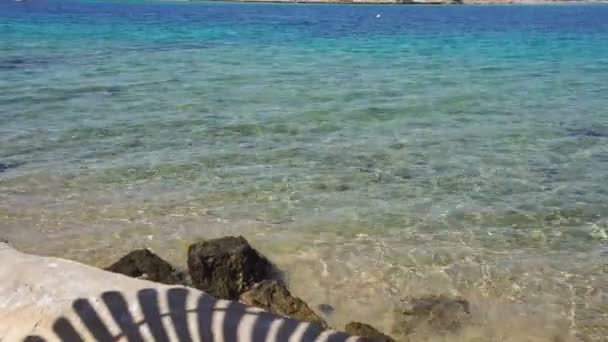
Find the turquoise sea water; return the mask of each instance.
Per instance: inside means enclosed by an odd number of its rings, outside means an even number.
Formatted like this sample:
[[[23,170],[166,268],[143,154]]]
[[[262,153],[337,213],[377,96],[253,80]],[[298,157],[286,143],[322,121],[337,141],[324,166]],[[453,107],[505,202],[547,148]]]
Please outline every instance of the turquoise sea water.
[[[476,324],[449,337],[420,332],[416,339],[478,341],[603,341],[608,331],[608,5],[515,6],[378,6],[66,1],[0,1],[0,236],[26,251],[67,257],[103,266],[131,248],[148,246],[172,261],[183,264],[186,244],[198,238],[241,233],[286,271],[293,291],[313,305],[329,302],[337,311],[328,320],[337,327],[356,318],[390,331],[393,310],[402,297],[432,293],[460,294],[472,302]]]

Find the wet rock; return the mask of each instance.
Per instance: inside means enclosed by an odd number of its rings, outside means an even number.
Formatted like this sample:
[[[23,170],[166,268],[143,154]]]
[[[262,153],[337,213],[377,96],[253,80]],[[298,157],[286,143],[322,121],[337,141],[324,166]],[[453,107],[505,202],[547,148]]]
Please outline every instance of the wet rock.
[[[584,128],[582,129],[571,129],[570,131],[570,135],[573,136],[588,137],[599,138],[604,137],[608,137],[608,131],[604,131],[595,129],[593,128]]]
[[[17,68],[21,65],[25,64],[25,59],[13,57],[11,58],[0,59],[0,70],[6,70],[15,69]]]
[[[39,65],[43,65],[48,64],[48,59],[33,56],[23,57],[15,57],[7,56],[9,57],[0,56],[0,71],[5,70],[12,70],[26,68]]]
[[[10,169],[14,168],[18,166],[18,164],[14,163],[12,163],[0,162],[0,173],[4,172]]]
[[[347,184],[341,184],[337,186],[336,189],[338,192],[342,192],[350,190],[352,188]]]
[[[271,279],[274,275],[274,268],[270,261],[249,245],[246,239],[241,236],[237,237],[226,237],[195,243],[188,248],[188,267],[193,286],[198,289],[209,293],[217,298],[236,300],[243,293],[257,283],[267,279]]]
[[[256,284],[248,291],[241,295],[240,300],[245,304],[262,308],[272,313],[279,315],[297,319],[314,323],[323,328],[327,328],[328,326],[324,319],[319,316],[302,300],[292,295],[285,285],[281,282],[276,280],[267,280]]]
[[[350,334],[362,337],[367,341],[382,342],[395,342],[395,339],[382,333],[376,329],[372,326],[364,323],[356,322],[351,322],[346,325],[345,331]]]
[[[458,330],[470,320],[470,306],[468,301],[461,298],[442,295],[431,295],[426,297],[410,298],[406,299],[403,306],[395,320],[396,321],[394,329],[396,333],[406,335],[420,329],[429,329],[434,332],[440,333]]]
[[[139,249],[131,252],[121,258],[117,262],[104,269],[114,273],[119,273],[127,276],[156,282],[166,284],[179,284],[186,285],[186,276],[179,272],[169,263],[147,249]]]
[[[334,313],[335,309],[332,305],[323,303],[318,305],[317,308],[323,315],[328,316],[332,315]]]
[[[326,190],[330,187],[327,184],[323,183],[317,183],[319,184],[314,184],[313,187],[318,190]]]
[[[404,149],[407,145],[404,143],[398,142],[390,145],[388,147],[392,149],[399,150]]]

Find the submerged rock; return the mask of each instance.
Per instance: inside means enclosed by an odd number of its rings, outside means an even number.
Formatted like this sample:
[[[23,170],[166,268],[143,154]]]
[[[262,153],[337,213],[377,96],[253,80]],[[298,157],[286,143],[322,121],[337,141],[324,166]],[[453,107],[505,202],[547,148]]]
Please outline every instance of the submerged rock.
[[[409,298],[404,301],[404,305],[396,318],[394,330],[400,334],[406,335],[420,329],[429,329],[434,332],[440,333],[454,331],[460,328],[470,320],[470,306],[468,301],[461,298],[442,295],[431,295],[426,297]]]
[[[0,59],[0,70],[6,70],[15,69],[22,65],[26,63],[25,59],[16,57],[11,57],[13,58],[8,58]]]
[[[18,166],[18,164],[14,163],[12,163],[0,162],[0,173],[4,172],[10,169],[14,168]]]
[[[245,304],[262,308],[270,312],[278,315],[285,316],[303,321],[313,322],[323,328],[328,328],[327,322],[318,315],[302,300],[292,295],[283,283],[276,280],[267,280],[256,284],[248,291],[241,295],[240,301]]]
[[[608,131],[596,130],[598,129],[590,128],[584,128],[580,129],[571,129],[570,131],[570,135],[572,136],[591,137],[595,138],[608,137]]]
[[[335,309],[332,305],[324,303],[322,304],[320,304],[316,307],[323,315],[328,316],[332,315],[334,313]]]
[[[240,237],[228,237],[198,242],[190,246],[188,250],[188,268],[194,287],[211,294],[217,298],[236,300],[243,293],[249,289],[256,283],[273,278],[274,268],[270,261],[249,245],[246,238]]]
[[[139,249],[131,252],[121,258],[117,262],[104,269],[114,273],[119,273],[131,277],[167,284],[181,284],[185,285],[185,276],[179,272],[169,263],[147,249]]]
[[[357,322],[351,322],[346,325],[345,330],[347,333],[365,338],[366,341],[383,342],[395,342],[395,339],[382,333],[376,329],[372,326],[368,324]]]

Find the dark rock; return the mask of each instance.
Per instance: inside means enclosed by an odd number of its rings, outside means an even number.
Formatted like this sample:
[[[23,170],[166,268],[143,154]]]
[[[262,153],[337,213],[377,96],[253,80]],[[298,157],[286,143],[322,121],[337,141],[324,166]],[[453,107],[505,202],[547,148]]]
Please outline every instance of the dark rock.
[[[582,129],[571,129],[570,131],[570,135],[572,136],[593,137],[597,138],[604,137],[608,137],[608,132],[604,131],[597,130],[592,128],[584,128]]]
[[[327,323],[319,316],[302,300],[292,295],[285,285],[281,282],[276,280],[266,280],[256,284],[248,291],[241,295],[239,300],[245,304],[261,308],[275,314],[300,320],[314,323],[325,329],[328,328]]]
[[[0,70],[6,70],[15,69],[21,65],[25,64],[25,60],[21,58],[7,58],[5,59],[0,59]]]
[[[341,184],[336,187],[337,192],[338,191],[341,192],[350,190],[352,188],[347,184]]]
[[[274,266],[266,258],[250,246],[246,239],[241,236],[237,237],[227,237],[211,240],[198,242],[190,246],[188,252],[188,267],[192,281],[194,287],[210,294],[217,298],[235,300],[243,293],[253,286],[254,284],[273,277]]]
[[[395,339],[382,333],[376,329],[372,326],[364,323],[356,322],[351,322],[346,325],[345,331],[350,334],[362,337],[365,341],[384,342],[395,342]]]
[[[462,327],[470,318],[470,306],[468,301],[464,299],[451,297],[443,295],[432,295],[423,297],[405,299],[403,308],[396,319],[395,332],[400,334],[407,335],[419,329],[429,329],[434,332],[440,333],[445,332],[454,331]]]
[[[332,315],[334,313],[335,309],[332,305],[323,303],[325,304],[319,304],[317,307],[317,308],[320,312],[326,316]]]
[[[399,150],[405,148],[407,145],[404,143],[394,143],[388,146],[388,147],[392,149]]]
[[[186,285],[185,276],[179,272],[170,264],[147,249],[139,249],[129,253],[110,266],[104,269],[111,272],[118,273],[131,277],[167,284],[181,284]]]
[[[0,59],[0,70],[12,70],[25,68],[33,66],[48,64],[48,59],[33,56],[23,57],[6,57],[2,56]]]
[[[318,190],[327,190],[329,188],[327,184],[323,183],[317,183],[319,184],[314,184],[313,187]]]
[[[14,163],[6,163],[0,162],[0,173],[4,172],[10,169],[14,168],[18,166],[18,164]]]

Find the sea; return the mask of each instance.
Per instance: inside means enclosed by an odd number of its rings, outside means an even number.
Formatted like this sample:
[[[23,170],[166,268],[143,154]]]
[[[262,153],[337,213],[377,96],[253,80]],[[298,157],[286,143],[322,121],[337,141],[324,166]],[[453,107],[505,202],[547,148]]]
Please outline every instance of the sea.
[[[197,240],[240,234],[282,269],[292,291],[316,310],[321,306],[330,325],[340,328],[350,321],[367,322],[390,334],[404,299],[435,294],[463,297],[471,303],[471,322],[455,332],[415,331],[410,341],[607,341],[608,331],[608,4],[505,5],[377,5],[61,0],[1,0],[0,5],[0,237],[22,251],[67,258],[104,267],[132,249],[145,247],[184,268],[187,246]]]

